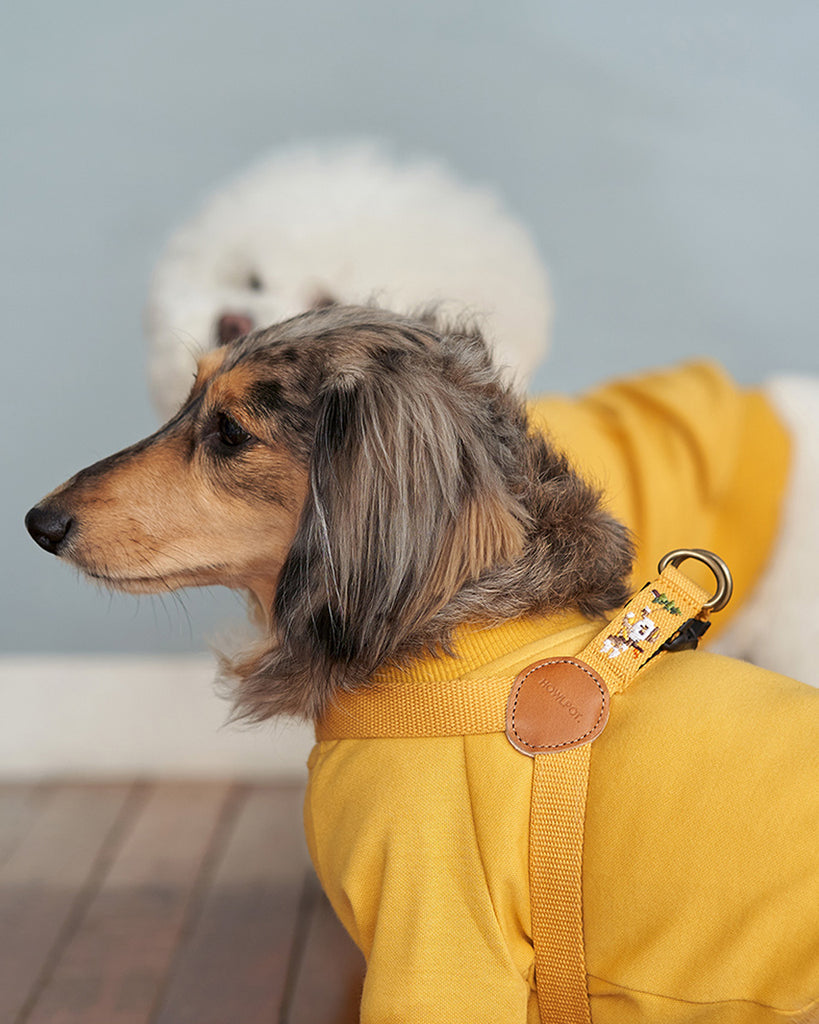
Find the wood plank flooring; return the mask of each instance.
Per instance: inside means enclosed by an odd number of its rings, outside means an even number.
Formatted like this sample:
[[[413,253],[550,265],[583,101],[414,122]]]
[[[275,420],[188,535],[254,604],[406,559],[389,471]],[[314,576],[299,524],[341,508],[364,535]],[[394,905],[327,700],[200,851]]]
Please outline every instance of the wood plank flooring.
[[[328,905],[309,866],[302,836],[300,786],[215,783],[141,782],[110,784],[0,785],[0,1020],[6,1024],[352,1024],[357,1021],[364,963]]]

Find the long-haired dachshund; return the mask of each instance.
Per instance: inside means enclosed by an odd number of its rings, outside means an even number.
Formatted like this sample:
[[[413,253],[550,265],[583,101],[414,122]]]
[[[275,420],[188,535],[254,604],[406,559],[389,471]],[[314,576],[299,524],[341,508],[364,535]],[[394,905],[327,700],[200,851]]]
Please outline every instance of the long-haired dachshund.
[[[78,473],[29,512],[25,523],[36,542],[110,587],[138,594],[215,583],[251,592],[269,633],[264,647],[233,663],[239,713],[257,721],[282,712],[315,717],[337,689],[359,686],[382,663],[448,647],[454,626],[467,621],[498,622],[528,613],[577,608],[592,616],[620,605],[625,595],[632,550],[624,528],[599,509],[598,497],[543,440],[528,433],[524,404],[501,381],[477,330],[438,331],[432,326],[373,308],[329,307],[249,335],[202,358],[190,395],[177,415],[154,435]]]
[[[80,472],[27,513],[27,528],[40,545],[113,588],[138,593],[217,583],[249,592],[266,635],[260,646],[223,665],[235,688],[236,715],[258,721],[283,712],[317,719],[319,742],[311,757],[305,823],[313,862],[336,911],[367,957],[363,1024],[508,1024],[538,1021],[551,978],[536,976],[528,869],[533,760],[508,743],[501,724],[473,730],[448,717],[509,688],[534,660],[575,658],[602,628],[592,620],[625,603],[632,556],[630,535],[552,444],[528,427],[526,407],[498,375],[479,334],[368,308],[332,306],[248,335],[203,357],[189,397],[178,414],[153,436]],[[729,659],[688,651],[655,658],[613,703],[606,730],[593,742],[582,848],[582,973],[579,996],[592,1015],[544,1015],[561,1022],[698,1021],[711,1023],[819,1020],[819,881],[814,840],[819,832],[819,691]],[[383,700],[401,711],[384,731],[367,731]],[[572,698],[552,685],[552,698],[579,715]],[[417,716],[403,694],[424,705]]]

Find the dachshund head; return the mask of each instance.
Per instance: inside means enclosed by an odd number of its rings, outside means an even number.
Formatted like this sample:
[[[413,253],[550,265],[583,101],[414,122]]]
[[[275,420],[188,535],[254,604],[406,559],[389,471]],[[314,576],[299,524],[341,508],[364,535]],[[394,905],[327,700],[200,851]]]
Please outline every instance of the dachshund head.
[[[282,712],[316,716],[338,688],[358,687],[386,661],[448,648],[455,625],[470,620],[500,621],[517,615],[574,607],[594,616],[624,601],[632,548],[623,528],[600,510],[598,496],[577,477],[563,456],[529,433],[524,405],[503,382],[475,329],[438,329],[430,319],[414,320],[369,307],[330,306],[236,340],[204,357],[190,395],[180,412],[155,435],[82,471],[30,511],[26,524],[37,542],[115,588],[139,592],[217,583],[250,591],[265,625],[261,645],[222,666],[236,686],[237,714],[257,721]]]

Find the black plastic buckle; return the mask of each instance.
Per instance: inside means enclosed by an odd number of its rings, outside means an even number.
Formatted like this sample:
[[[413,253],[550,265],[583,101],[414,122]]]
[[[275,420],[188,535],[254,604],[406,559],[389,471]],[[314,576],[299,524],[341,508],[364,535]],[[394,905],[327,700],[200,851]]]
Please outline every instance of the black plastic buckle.
[[[666,651],[676,652],[696,649],[701,638],[710,627],[712,622],[694,618],[690,618],[655,652]]]

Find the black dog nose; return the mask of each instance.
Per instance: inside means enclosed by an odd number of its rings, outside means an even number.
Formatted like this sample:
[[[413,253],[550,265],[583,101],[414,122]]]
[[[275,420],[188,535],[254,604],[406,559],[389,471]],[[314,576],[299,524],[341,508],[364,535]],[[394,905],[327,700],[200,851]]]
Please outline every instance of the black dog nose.
[[[73,525],[73,520],[67,512],[56,506],[47,504],[42,506],[35,506],[28,512],[25,518],[25,525],[32,538],[44,549],[50,553],[57,554],[65,541]]]

